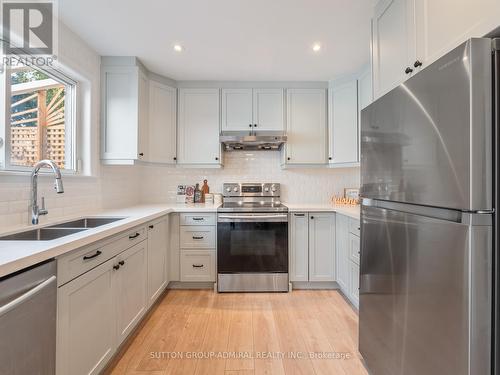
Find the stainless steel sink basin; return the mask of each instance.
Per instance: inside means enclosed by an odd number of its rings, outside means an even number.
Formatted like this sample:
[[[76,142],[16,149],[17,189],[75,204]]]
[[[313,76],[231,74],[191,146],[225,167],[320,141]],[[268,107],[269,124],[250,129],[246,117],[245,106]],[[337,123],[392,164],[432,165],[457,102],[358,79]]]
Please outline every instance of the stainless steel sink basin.
[[[107,218],[102,217],[98,218],[83,218],[50,226],[48,228],[94,228],[111,223],[124,219],[123,217],[117,218],[115,217],[111,218]]]
[[[76,233],[86,230],[85,228],[41,228],[37,229],[21,232],[6,236],[0,237],[0,241],[45,241],[52,240]]]

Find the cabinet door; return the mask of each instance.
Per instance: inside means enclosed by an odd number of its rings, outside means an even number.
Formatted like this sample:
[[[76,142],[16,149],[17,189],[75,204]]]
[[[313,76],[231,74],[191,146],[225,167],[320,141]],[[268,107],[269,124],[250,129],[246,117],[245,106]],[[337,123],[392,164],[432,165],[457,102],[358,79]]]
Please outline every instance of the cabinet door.
[[[253,124],[252,113],[252,89],[222,89],[222,130],[227,131],[247,131],[251,129]]]
[[[445,54],[469,38],[474,37],[482,37],[499,26],[500,2],[496,0],[424,0],[416,0],[417,58],[422,62],[424,67]]]
[[[150,161],[149,148],[149,81],[145,73],[139,69],[138,84],[138,154],[138,160]]]
[[[353,80],[336,85],[331,90],[330,106],[331,114],[331,119],[329,137],[330,135],[330,164],[336,164],[358,163],[358,154],[358,143],[359,139],[358,122],[358,95],[357,80]]]
[[[286,164],[326,164],[327,158],[327,132],[326,109],[326,90],[322,89],[287,89],[287,128],[286,128],[288,139],[286,145]]]
[[[416,55],[415,28],[415,21],[414,0],[381,0],[375,8],[375,12],[373,20],[372,41],[372,58],[374,81],[373,79],[375,97],[379,97],[404,81],[408,76],[405,72],[406,68],[413,64]]]
[[[335,281],[335,214],[327,213],[309,213],[309,281]]]
[[[283,131],[285,126],[284,119],[284,104],[283,89],[253,89],[253,123],[257,131],[261,130],[272,131]]]
[[[309,263],[309,234],[308,213],[291,213],[290,230],[290,255],[289,253],[290,261],[290,281],[308,281],[309,279],[308,271]]]
[[[219,114],[220,110],[219,105],[219,89],[179,89],[179,120],[178,163],[183,164],[220,164],[219,126],[220,122]]]
[[[101,125],[102,127],[101,158],[105,160],[134,160],[138,158],[138,121],[139,69],[136,67],[112,66],[103,66],[101,73]]]
[[[367,68],[359,75],[358,80],[358,108],[359,112],[367,106],[372,103],[373,99],[372,82],[372,78],[371,69]]]
[[[336,280],[344,294],[348,295],[350,282],[349,275],[349,268],[348,264],[349,256],[349,218],[343,215],[337,215],[336,218]]]
[[[162,220],[153,223],[148,226],[148,238],[147,242],[148,258],[148,292],[149,306],[155,301],[165,288],[167,283],[167,267],[166,263],[167,261],[168,245],[167,220]]]
[[[359,282],[360,272],[359,265],[351,261],[349,261],[350,288],[349,291],[348,297],[351,301],[355,307],[359,308]]]
[[[68,283],[58,288],[58,310],[57,375],[64,375],[69,374],[78,375],[99,374],[113,354],[115,350],[115,302],[113,278],[113,259],[106,262]]]
[[[171,164],[176,162],[176,89],[155,81],[150,81],[149,86],[149,130],[148,134],[149,138],[148,157],[148,161],[160,163]]]
[[[142,241],[122,253],[115,258],[115,266],[120,266],[115,272],[114,280],[115,284],[116,315],[115,319],[117,326],[117,335],[116,340],[118,346],[126,338],[142,317],[146,310],[147,306],[147,241]]]

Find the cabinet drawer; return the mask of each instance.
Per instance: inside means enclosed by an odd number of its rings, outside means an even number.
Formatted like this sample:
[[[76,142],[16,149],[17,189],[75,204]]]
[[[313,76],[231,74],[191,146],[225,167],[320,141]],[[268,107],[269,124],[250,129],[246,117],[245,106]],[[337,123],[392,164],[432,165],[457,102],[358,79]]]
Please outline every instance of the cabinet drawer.
[[[214,249],[215,247],[215,226],[182,226],[180,229],[180,248],[191,249],[207,248]]]
[[[144,227],[139,227],[112,237],[106,240],[95,243],[65,255],[57,259],[58,265],[58,286],[62,285],[80,275],[90,270],[100,264],[147,238],[146,232]]]
[[[181,281],[194,281],[215,282],[215,250],[206,251],[186,250],[181,250],[180,268],[180,277]]]
[[[360,238],[354,234],[350,233],[349,236],[349,257],[352,261],[358,265],[360,264]]]
[[[180,225],[184,226],[197,225],[201,226],[206,225],[216,225],[216,214],[207,214],[185,213],[180,213]]]
[[[349,232],[355,235],[360,236],[360,221],[356,219],[350,218],[349,221]]]

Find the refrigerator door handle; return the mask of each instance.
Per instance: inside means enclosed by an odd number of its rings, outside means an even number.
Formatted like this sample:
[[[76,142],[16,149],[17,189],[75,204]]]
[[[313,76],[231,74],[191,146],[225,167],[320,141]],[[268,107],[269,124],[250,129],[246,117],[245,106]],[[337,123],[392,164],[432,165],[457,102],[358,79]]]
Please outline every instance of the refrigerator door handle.
[[[493,221],[493,211],[481,211],[471,212],[425,206],[403,203],[379,200],[363,198],[361,204],[366,207],[375,207],[394,211],[398,211],[410,214],[459,223],[469,225],[480,225],[491,226]]]

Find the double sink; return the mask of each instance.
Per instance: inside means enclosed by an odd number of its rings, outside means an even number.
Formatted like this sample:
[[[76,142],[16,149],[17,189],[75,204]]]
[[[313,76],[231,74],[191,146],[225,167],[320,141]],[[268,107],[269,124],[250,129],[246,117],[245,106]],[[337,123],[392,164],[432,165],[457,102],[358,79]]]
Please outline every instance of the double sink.
[[[116,218],[118,217],[111,217],[93,218],[88,217],[65,222],[54,225],[26,231],[0,237],[0,241],[47,241],[56,239],[91,229],[115,222],[124,219],[124,217]]]

